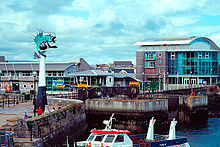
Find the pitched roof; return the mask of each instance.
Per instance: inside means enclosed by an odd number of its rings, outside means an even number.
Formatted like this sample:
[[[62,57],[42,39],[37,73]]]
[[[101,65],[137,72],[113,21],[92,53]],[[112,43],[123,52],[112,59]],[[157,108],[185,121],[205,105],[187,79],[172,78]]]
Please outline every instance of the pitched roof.
[[[136,80],[138,80],[136,78],[136,74],[134,73],[114,73],[116,79],[117,78],[126,78],[127,77],[132,78]]]
[[[78,72],[70,74],[67,75],[69,76],[111,76],[114,74],[109,73],[99,70],[88,70],[86,71]]]
[[[0,69],[3,71],[16,71],[14,72],[19,71],[38,71],[39,69],[39,63],[33,62],[28,62],[18,63],[12,62],[10,63],[6,62],[0,62]],[[46,63],[46,71],[63,71],[71,65],[76,63]]]
[[[130,65],[133,66],[132,62],[130,61],[114,61],[113,65],[114,64],[116,66],[126,66]]]
[[[124,69],[119,69],[115,68],[117,69],[110,69],[115,72],[113,73],[119,73],[124,71],[128,73],[134,73],[134,69],[130,69],[122,68]]]

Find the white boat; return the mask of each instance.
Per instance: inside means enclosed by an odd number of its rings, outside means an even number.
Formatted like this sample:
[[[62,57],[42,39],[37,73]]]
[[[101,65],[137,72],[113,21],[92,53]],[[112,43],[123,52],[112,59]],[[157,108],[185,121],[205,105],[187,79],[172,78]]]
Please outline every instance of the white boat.
[[[154,125],[156,120],[153,117],[150,121],[148,129],[147,136],[142,134],[140,135],[133,135],[129,136],[130,131],[126,130],[121,130],[113,129],[111,128],[112,124],[112,120],[114,115],[113,113],[110,119],[111,120],[106,120],[102,122],[106,125],[105,129],[101,130],[97,130],[95,129],[91,130],[91,134],[90,135],[86,141],[83,141],[77,142],[77,146],[82,147],[134,147],[168,147],[190,147],[189,142],[188,144],[187,138],[184,138],[176,137],[175,131],[175,127],[177,122],[175,119],[171,122],[169,133],[169,135],[155,135],[154,132]]]

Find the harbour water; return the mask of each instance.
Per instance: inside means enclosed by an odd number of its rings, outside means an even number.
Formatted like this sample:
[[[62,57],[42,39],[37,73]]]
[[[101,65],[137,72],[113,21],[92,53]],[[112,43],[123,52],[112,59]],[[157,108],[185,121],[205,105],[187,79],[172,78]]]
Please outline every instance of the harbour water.
[[[186,136],[191,146],[192,147],[220,147],[220,118],[209,118],[206,124],[204,124],[193,126],[188,127],[190,126],[179,127],[176,132],[178,136]]]

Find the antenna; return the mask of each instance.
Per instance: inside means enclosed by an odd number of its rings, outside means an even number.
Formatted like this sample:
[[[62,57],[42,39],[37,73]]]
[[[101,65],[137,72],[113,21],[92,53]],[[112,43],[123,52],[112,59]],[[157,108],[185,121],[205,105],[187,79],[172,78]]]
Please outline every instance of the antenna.
[[[110,118],[110,120],[105,120],[102,122],[106,125],[105,130],[111,130],[113,117],[114,116],[114,112]]]

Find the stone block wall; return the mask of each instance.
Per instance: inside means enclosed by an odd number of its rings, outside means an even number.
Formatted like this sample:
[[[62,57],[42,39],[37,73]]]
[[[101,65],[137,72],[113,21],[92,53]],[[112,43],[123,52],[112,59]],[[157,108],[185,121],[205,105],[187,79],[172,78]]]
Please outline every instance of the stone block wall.
[[[81,136],[85,131],[87,127],[85,110],[84,105],[82,101],[76,101],[64,99],[49,99],[47,103],[52,104],[62,105],[61,109],[48,113],[44,113],[43,115],[27,119],[26,121],[20,120],[19,125],[18,125],[13,128],[15,133],[15,138],[29,138],[32,136],[33,140],[39,139],[42,140],[42,143],[51,146],[59,144],[61,144],[65,142],[66,136],[69,136],[69,139],[74,140],[75,140]]]

